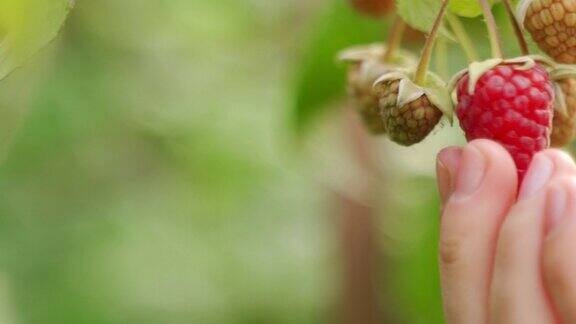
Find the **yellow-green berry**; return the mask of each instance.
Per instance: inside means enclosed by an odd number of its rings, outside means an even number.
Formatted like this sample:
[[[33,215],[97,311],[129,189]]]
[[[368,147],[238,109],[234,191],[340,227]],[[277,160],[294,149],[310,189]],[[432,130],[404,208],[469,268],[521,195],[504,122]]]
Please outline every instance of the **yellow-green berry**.
[[[563,92],[565,111],[556,111],[553,120],[553,126],[551,136],[551,146],[556,147],[562,147],[568,145],[574,140],[576,133],[576,79],[572,78],[567,78],[556,82],[558,83],[562,92]]]
[[[576,0],[528,0],[522,5],[526,6],[522,19],[525,28],[529,31],[537,45],[547,54],[559,63],[572,64],[576,63]]]

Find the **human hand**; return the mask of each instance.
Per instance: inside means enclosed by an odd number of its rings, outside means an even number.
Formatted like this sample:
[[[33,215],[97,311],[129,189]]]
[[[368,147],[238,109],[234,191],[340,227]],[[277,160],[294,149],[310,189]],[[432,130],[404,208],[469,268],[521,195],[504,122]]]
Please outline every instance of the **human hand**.
[[[505,323],[509,324],[546,323],[576,323],[576,166],[570,156],[558,150],[547,150],[537,154],[534,158],[518,193],[516,168],[511,157],[499,144],[486,140],[476,140],[463,148],[451,147],[439,152],[437,167],[438,183],[442,204],[440,243],[440,258],[442,290],[447,323]]]

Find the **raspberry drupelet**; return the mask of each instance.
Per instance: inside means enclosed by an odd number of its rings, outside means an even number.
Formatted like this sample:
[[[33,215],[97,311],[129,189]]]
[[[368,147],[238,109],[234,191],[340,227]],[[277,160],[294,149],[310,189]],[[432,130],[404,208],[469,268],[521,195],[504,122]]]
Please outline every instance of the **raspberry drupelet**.
[[[529,68],[521,68],[512,64],[501,64],[489,70],[479,78],[473,89],[469,88],[469,75],[465,74],[458,82],[457,87],[458,104],[456,111],[461,126],[469,141],[481,138],[495,140],[505,147],[515,161],[518,171],[519,184],[521,182],[534,154],[549,147],[553,112],[554,91],[548,74],[544,68],[537,64]]]

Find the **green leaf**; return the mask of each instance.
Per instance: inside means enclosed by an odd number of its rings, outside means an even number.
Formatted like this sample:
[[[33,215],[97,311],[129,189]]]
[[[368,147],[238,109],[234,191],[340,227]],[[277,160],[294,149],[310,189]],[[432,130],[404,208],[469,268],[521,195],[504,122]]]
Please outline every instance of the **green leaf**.
[[[415,28],[425,32],[429,31],[441,6],[441,1],[437,0],[397,0],[398,11],[408,24]],[[451,0],[449,4],[450,11],[456,15],[464,17],[473,18],[482,15],[482,10],[478,0]],[[444,30],[442,32],[444,36],[448,33]],[[494,3],[498,1],[492,0],[491,3]]]
[[[440,11],[441,5],[441,1],[437,0],[397,0],[397,10],[400,15],[410,26],[423,32],[428,33],[432,27],[436,17]],[[440,35],[452,40],[455,39],[447,30],[443,25],[440,30]]]
[[[73,6],[74,0],[3,0],[0,10],[0,81],[4,78],[11,72],[18,67],[53,39],[56,37],[63,23],[68,12]]]
[[[464,17],[471,17],[469,18],[476,17],[482,15],[482,10],[478,0],[452,0],[449,5],[450,11],[457,15]]]
[[[331,6],[319,20],[317,25],[310,29],[315,31],[306,48],[296,77],[294,102],[290,116],[292,127],[298,135],[302,135],[310,128],[314,121],[336,105],[331,105],[334,101],[344,96],[345,92],[346,69],[344,64],[337,64],[336,59],[337,54],[342,50],[353,45],[357,45],[379,41],[383,39],[385,29],[382,23],[375,20],[361,17],[352,10],[344,0],[333,0]]]
[[[482,15],[482,10],[478,0],[452,0],[449,5],[450,11],[457,15],[464,17],[473,18]],[[510,0],[512,7],[515,7],[519,0]],[[502,1],[499,0],[488,0],[493,5]]]

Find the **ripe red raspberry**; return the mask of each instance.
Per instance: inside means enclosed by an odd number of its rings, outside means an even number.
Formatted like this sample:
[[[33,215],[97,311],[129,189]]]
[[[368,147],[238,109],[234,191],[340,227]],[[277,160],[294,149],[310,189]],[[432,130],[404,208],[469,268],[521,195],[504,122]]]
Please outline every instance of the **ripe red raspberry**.
[[[512,64],[501,64],[485,72],[478,80],[473,90],[469,89],[469,75],[465,74],[458,82],[457,87],[458,104],[456,111],[461,126],[469,141],[481,138],[495,140],[504,146],[514,159],[518,170],[519,181],[521,181],[534,154],[549,147],[552,121],[554,92],[548,73],[538,64],[529,68],[521,68]]]

